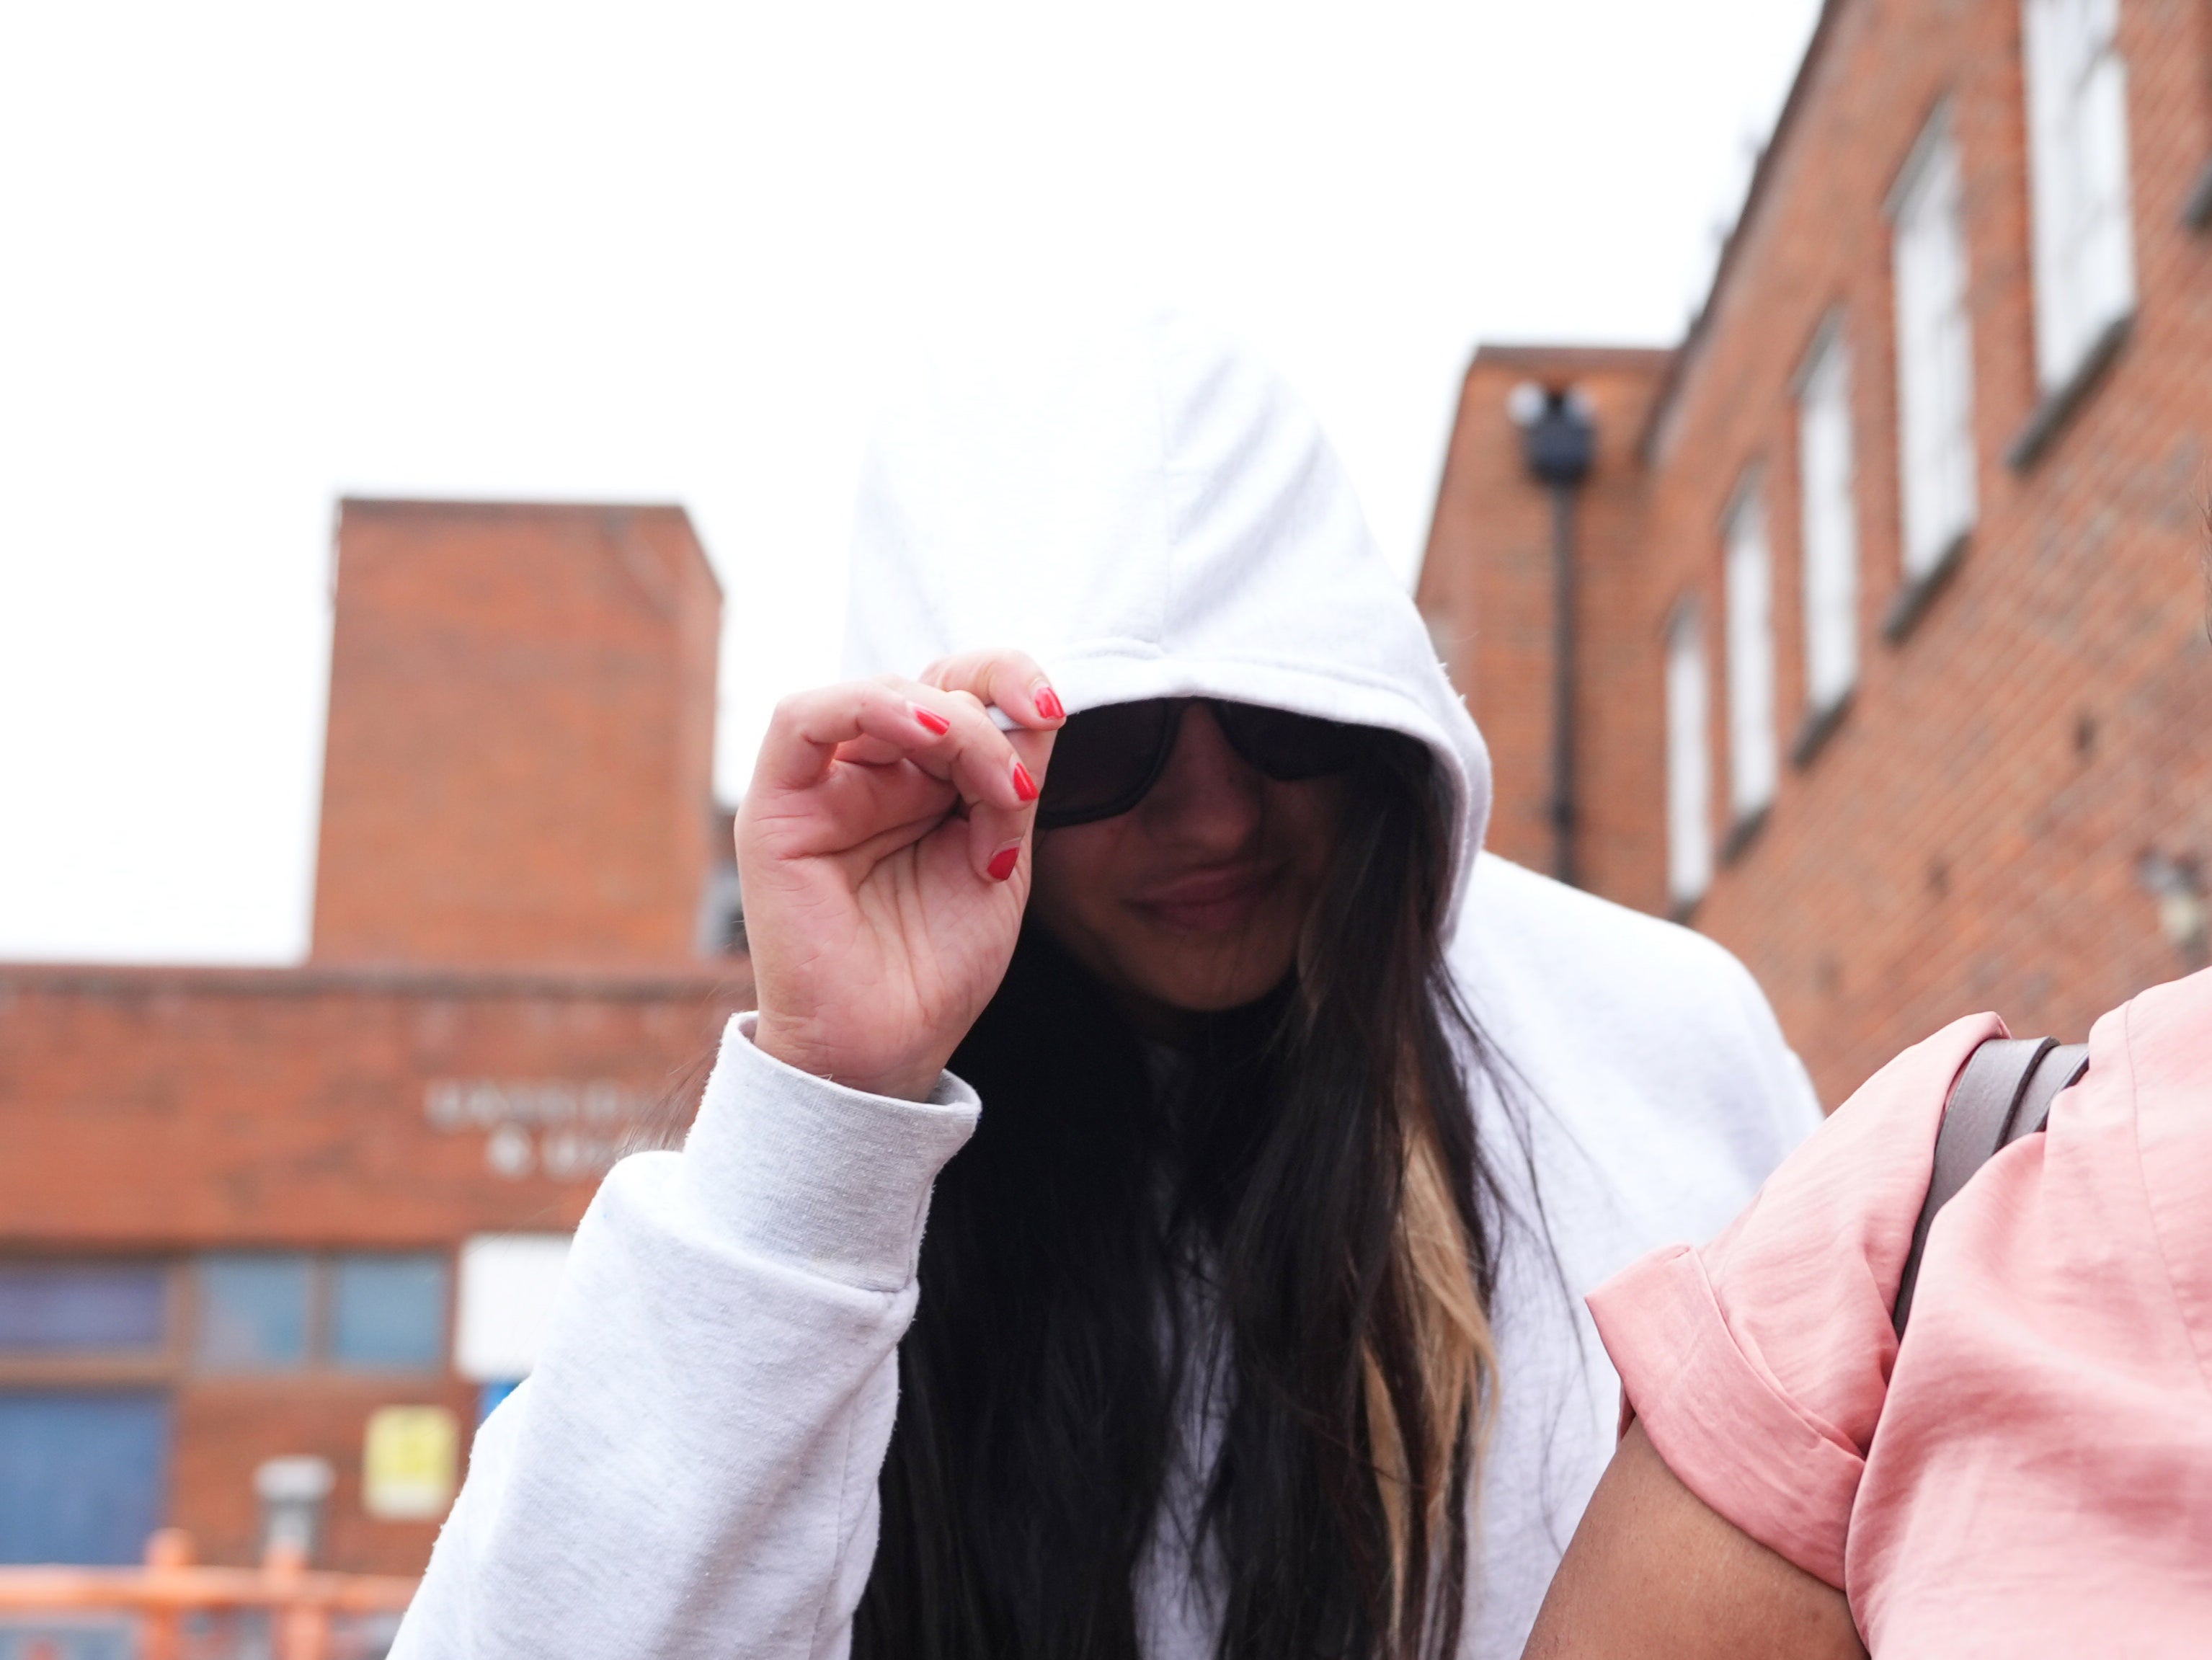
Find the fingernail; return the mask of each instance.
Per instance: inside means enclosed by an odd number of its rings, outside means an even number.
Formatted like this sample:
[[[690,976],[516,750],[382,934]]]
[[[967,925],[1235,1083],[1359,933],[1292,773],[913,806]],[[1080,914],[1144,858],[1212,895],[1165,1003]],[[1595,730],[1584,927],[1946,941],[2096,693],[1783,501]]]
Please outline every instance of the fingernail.
[[[994,854],[987,866],[988,874],[993,880],[1003,882],[1012,875],[1019,858],[1020,842],[1009,842]]]
[[[1012,768],[1012,780],[1014,789],[1020,800],[1026,803],[1036,800],[1039,793],[1037,787],[1024,764],[1017,760]]]
[[[1057,721],[1065,719],[1066,710],[1056,693],[1049,684],[1041,684],[1033,692],[1033,702],[1039,714],[1048,720]]]
[[[946,718],[934,711],[917,704],[909,704],[909,709],[915,721],[933,734],[940,736],[949,732],[951,723]]]

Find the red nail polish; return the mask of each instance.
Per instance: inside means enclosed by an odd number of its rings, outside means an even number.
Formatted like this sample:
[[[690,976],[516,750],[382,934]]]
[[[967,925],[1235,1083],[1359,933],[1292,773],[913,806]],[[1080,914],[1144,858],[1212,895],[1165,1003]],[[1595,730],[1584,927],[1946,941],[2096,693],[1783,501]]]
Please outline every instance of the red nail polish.
[[[933,734],[941,736],[950,731],[951,723],[947,719],[936,712],[919,705],[910,705],[910,709],[916,721]]]
[[[1012,875],[1018,860],[1020,846],[1018,842],[1002,848],[993,855],[987,866],[988,873],[993,880],[1003,882]]]
[[[1012,781],[1018,797],[1024,802],[1034,801],[1039,794],[1037,787],[1024,766],[1018,761],[1012,769]]]
[[[1055,692],[1049,685],[1038,688],[1032,699],[1039,714],[1048,720],[1063,720],[1066,711]]]

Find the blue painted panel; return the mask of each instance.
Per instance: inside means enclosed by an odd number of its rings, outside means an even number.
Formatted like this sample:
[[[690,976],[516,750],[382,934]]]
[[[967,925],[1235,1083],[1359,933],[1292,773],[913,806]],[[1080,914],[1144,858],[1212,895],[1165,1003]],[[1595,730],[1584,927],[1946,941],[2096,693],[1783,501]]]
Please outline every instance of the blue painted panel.
[[[487,1420],[493,1412],[511,1395],[519,1386],[519,1381],[501,1381],[488,1382],[481,1385],[478,1395],[477,1422],[479,1428]]]
[[[161,1523],[165,1505],[169,1440],[169,1406],[158,1393],[82,1392],[0,1393],[0,1562],[124,1565],[142,1561],[148,1535]]]

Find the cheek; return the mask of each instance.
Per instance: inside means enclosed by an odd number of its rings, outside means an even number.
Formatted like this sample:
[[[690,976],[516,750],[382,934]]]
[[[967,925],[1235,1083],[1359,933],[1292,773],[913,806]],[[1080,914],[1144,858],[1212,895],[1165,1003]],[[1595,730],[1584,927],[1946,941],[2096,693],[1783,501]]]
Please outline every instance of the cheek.
[[[1325,877],[1340,839],[1351,784],[1341,776],[1291,782],[1271,782],[1268,787],[1268,819],[1278,848],[1309,895]]]
[[[1030,905],[1044,926],[1066,944],[1078,935],[1095,932],[1111,903],[1105,897],[1115,890],[1114,876],[1121,860],[1121,830],[1127,822],[1121,818],[1037,833],[1033,851],[1033,885]]]

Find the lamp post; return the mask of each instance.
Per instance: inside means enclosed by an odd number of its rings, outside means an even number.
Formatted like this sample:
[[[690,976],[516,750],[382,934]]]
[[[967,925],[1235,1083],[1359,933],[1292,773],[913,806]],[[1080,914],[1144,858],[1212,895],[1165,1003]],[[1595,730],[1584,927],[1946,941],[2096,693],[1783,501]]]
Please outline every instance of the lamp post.
[[[1563,882],[1578,885],[1575,842],[1577,807],[1575,791],[1576,576],[1573,505],[1595,459],[1595,430],[1587,401],[1573,390],[1522,383],[1511,393],[1508,410],[1522,433],[1524,459],[1531,474],[1549,489],[1553,510],[1553,629],[1551,820],[1553,832],[1553,874]]]

